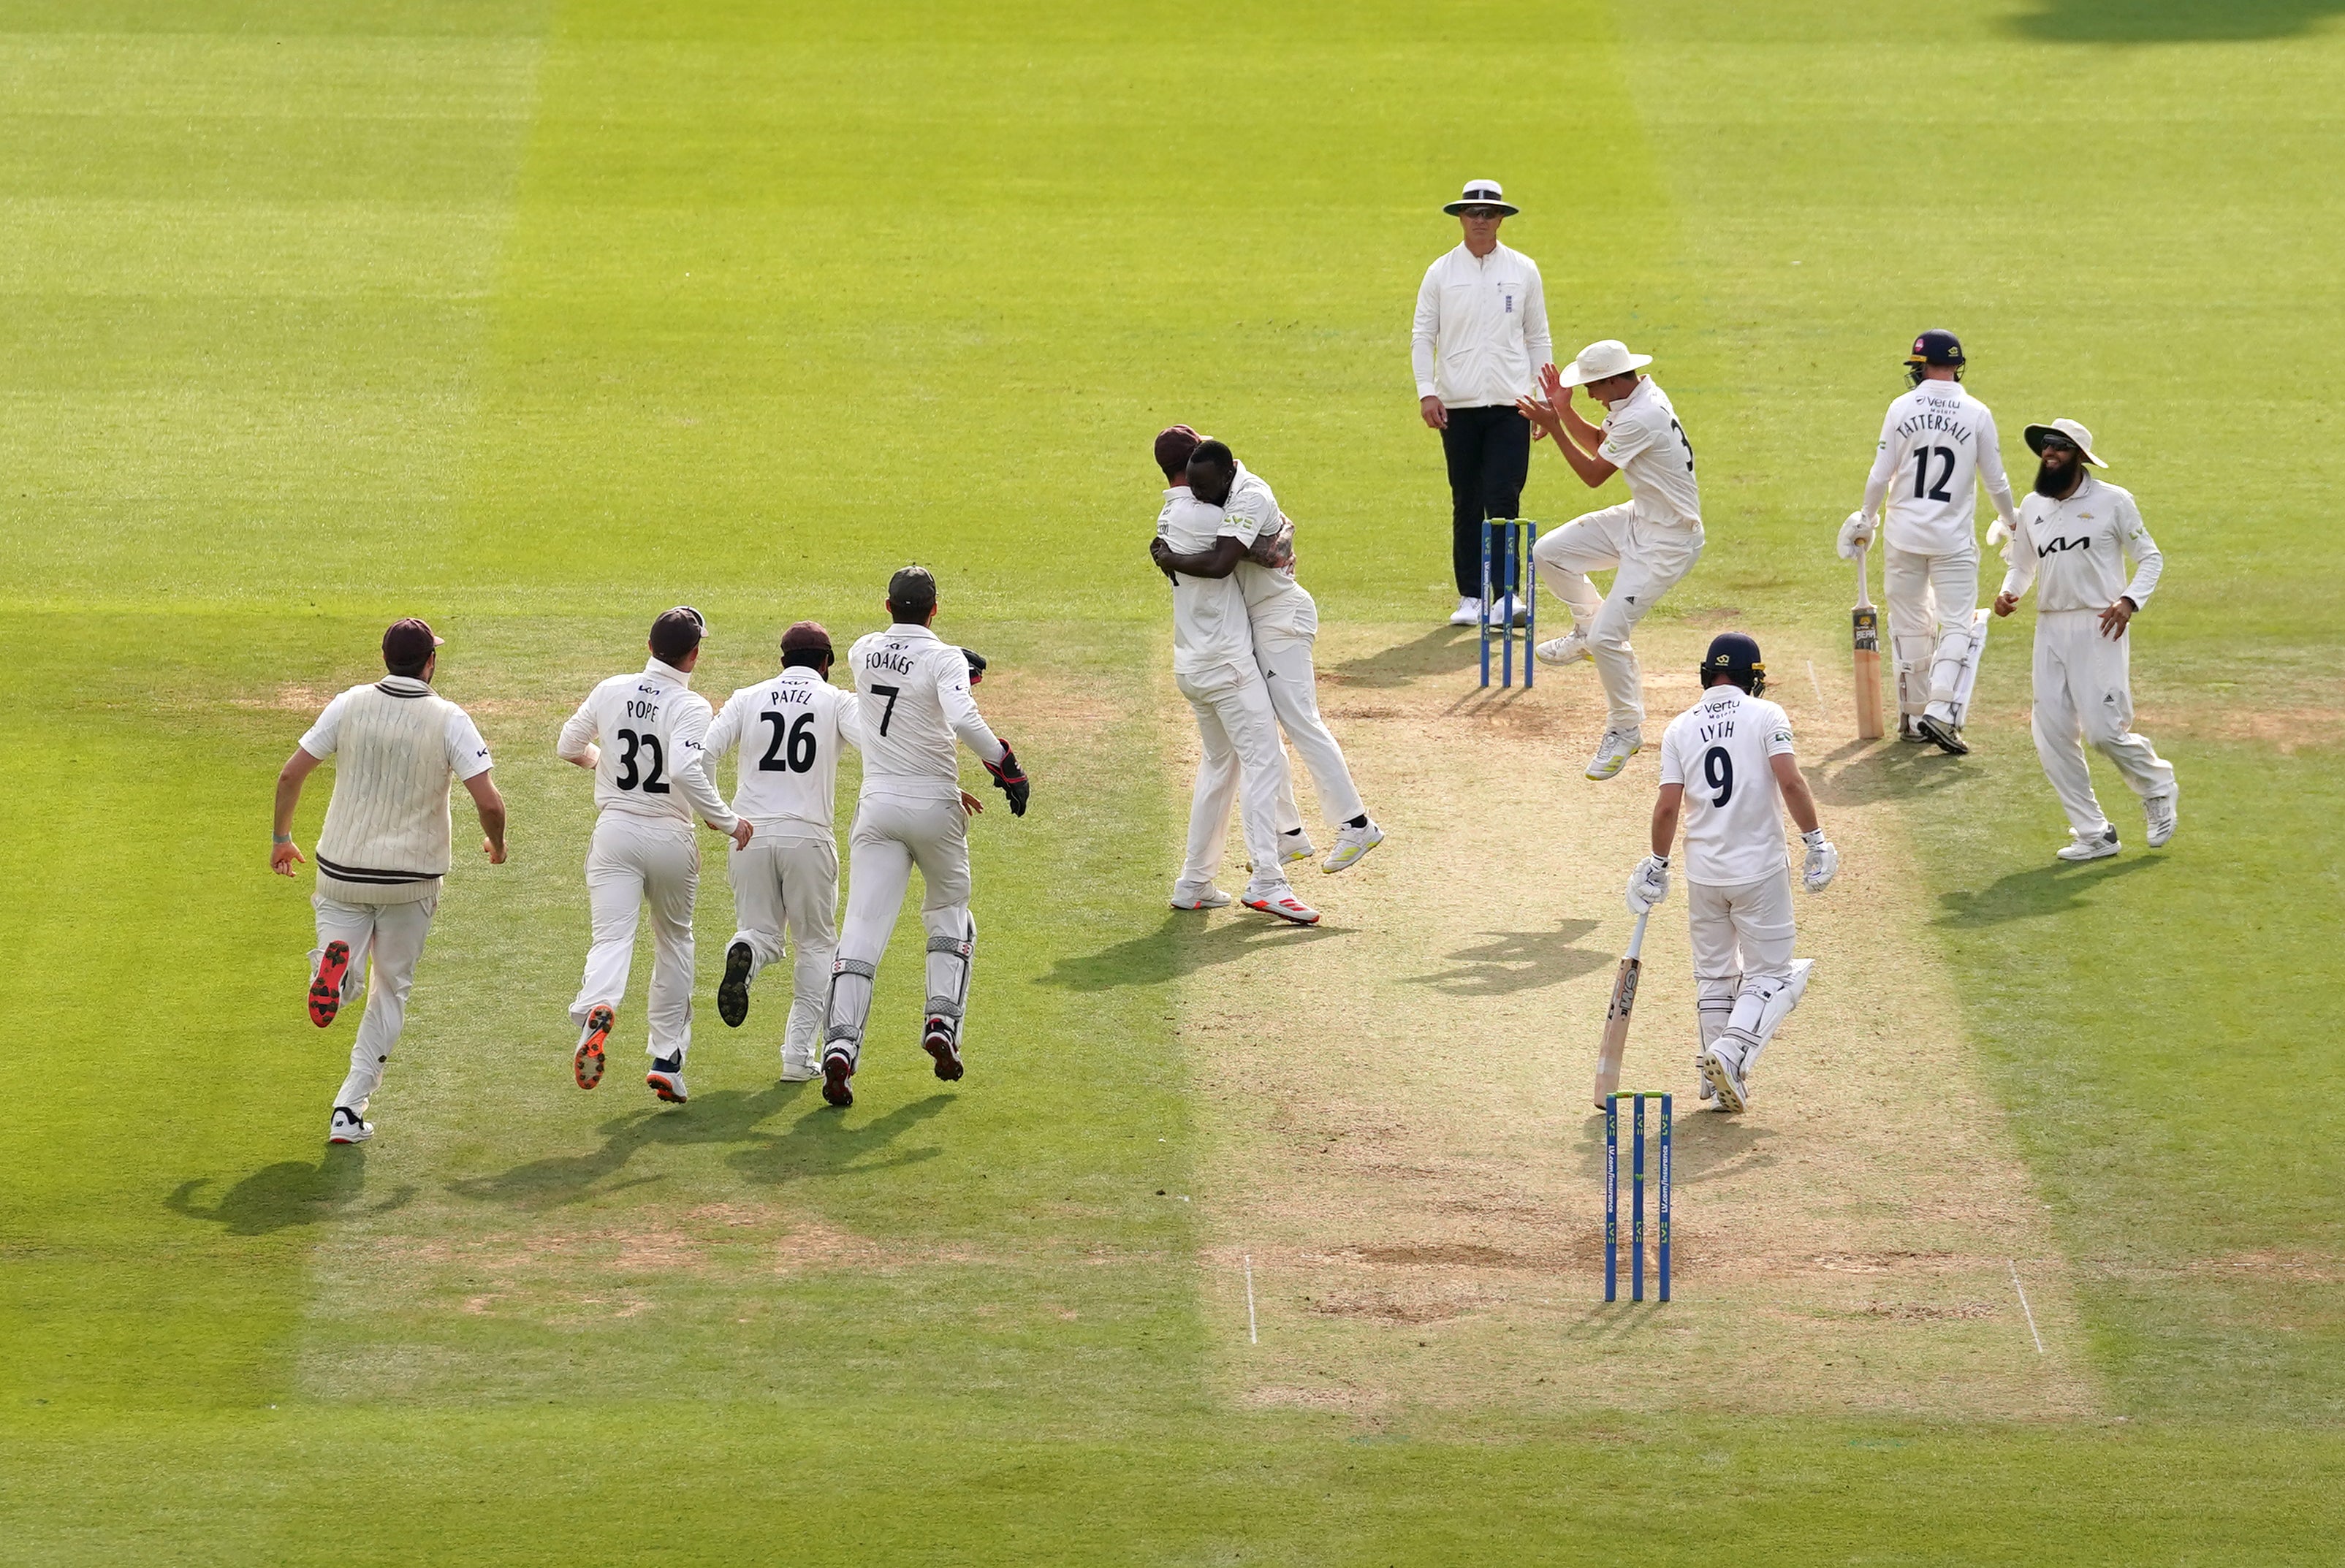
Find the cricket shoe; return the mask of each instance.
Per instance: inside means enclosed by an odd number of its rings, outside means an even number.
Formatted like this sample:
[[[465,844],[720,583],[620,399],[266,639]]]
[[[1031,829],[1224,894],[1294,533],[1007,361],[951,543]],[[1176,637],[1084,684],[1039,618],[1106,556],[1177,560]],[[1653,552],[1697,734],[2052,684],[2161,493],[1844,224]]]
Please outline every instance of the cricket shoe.
[[[2115,824],[2110,824],[2101,834],[2090,836],[2072,835],[2072,842],[2056,852],[2059,860],[2073,863],[2082,863],[2117,855],[2121,848]]]
[[[605,1063],[605,1044],[615,1021],[614,1010],[608,1005],[598,1005],[591,1009],[574,1056],[574,1076],[581,1089],[591,1090],[596,1087],[604,1073]]]
[[[1722,1041],[1705,1048],[1701,1055],[1703,1076],[1725,1111],[1738,1113],[1747,1108],[1748,1097],[1737,1054],[1729,1043]]]
[[[1583,630],[1576,628],[1564,635],[1538,643],[1535,650],[1537,657],[1542,662],[1554,665],[1566,665],[1584,660],[1592,663],[1587,634]]]
[[[1176,889],[1171,900],[1171,908],[1181,911],[1203,911],[1226,907],[1232,903],[1231,896],[1217,887],[1209,885],[1200,891],[1190,893]]]
[[[2164,794],[2145,798],[2144,804],[2147,824],[2147,843],[2150,848],[2163,847],[2173,836],[2178,824],[2178,788],[2171,788]]]
[[[786,1084],[795,1084],[811,1081],[820,1076],[820,1067],[811,1057],[795,1057],[786,1051],[783,1056],[780,1081]]]
[[[725,973],[717,991],[717,1009],[722,1019],[729,1027],[739,1027],[746,1019],[748,1008],[748,983],[754,955],[748,943],[736,940],[727,950]]]
[[[1290,888],[1277,894],[1259,896],[1250,893],[1244,901],[1246,907],[1301,926],[1316,925],[1320,918],[1319,913],[1301,901]]]
[[[661,1101],[675,1104],[687,1103],[688,1093],[683,1074],[683,1054],[679,1053],[669,1057],[655,1058],[646,1077],[646,1084]]]
[[[1716,1090],[1709,1079],[1706,1069],[1706,1049],[1698,1050],[1694,1061],[1697,1071],[1699,1100],[1706,1102],[1716,1098]]]
[[[360,1111],[337,1105],[330,1117],[329,1143],[334,1145],[345,1145],[360,1143],[371,1138],[374,1132],[372,1124],[365,1120]]]
[[[955,1026],[951,1020],[938,1015],[931,1015],[926,1019],[921,1047],[932,1057],[935,1077],[941,1081],[959,1081],[963,1076],[964,1069],[958,1048]]]
[[[1607,731],[1586,772],[1588,779],[1598,781],[1608,780],[1620,773],[1629,759],[1641,750],[1641,736],[1639,731]]]
[[[1481,622],[1481,600],[1474,597],[1461,597],[1456,609],[1447,619],[1450,626],[1475,626]]]
[[[1970,749],[1950,716],[1943,717],[1933,712],[1925,712],[1916,723],[1922,737],[1949,754],[1967,754]]]
[[[329,943],[323,950],[309,992],[308,1004],[310,1017],[315,1026],[323,1029],[333,1022],[340,1007],[344,985],[350,966],[350,950],[348,943],[338,939]]]
[[[1902,743],[1919,744],[1925,743],[1931,738],[1924,733],[1916,718],[1901,714],[1897,737]]]
[[[1520,627],[1527,624],[1528,617],[1528,606],[1520,599],[1510,595],[1504,596],[1494,602],[1490,616],[1490,625]]]
[[[1357,827],[1346,825],[1337,835],[1332,853],[1321,869],[1325,875],[1335,875],[1349,869],[1384,841],[1386,835],[1375,821],[1371,819]]]
[[[1316,850],[1304,830],[1300,828],[1280,835],[1280,857],[1282,865],[1289,865],[1310,861],[1315,857]]]
[[[844,1049],[834,1049],[826,1053],[822,1065],[823,1077],[823,1097],[827,1103],[838,1108],[851,1107],[854,1098],[850,1083],[856,1067],[852,1057]]]

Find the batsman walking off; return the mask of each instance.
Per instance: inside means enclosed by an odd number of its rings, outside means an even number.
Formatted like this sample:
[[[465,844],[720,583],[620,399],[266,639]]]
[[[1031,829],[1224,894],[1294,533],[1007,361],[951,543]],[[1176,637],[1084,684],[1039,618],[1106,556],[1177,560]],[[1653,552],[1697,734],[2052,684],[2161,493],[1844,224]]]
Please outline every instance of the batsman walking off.
[[[1751,1077],[1761,1051],[1804,993],[1813,961],[1793,959],[1795,927],[1782,815],[1787,807],[1807,846],[1802,880],[1812,895],[1828,886],[1837,872],[1838,852],[1823,836],[1811,792],[1797,766],[1790,722],[1782,707],[1762,699],[1766,669],[1757,642],[1745,634],[1729,632],[1712,640],[1699,672],[1704,698],[1670,723],[1663,736],[1660,787],[1651,820],[1651,855],[1638,865],[1626,891],[1629,908],[1640,916],[1661,902],[1668,893],[1670,852],[1683,817],[1691,950],[1696,981],[1701,1099],[1718,1098],[1726,1111],[1740,1112],[1749,1102]]]

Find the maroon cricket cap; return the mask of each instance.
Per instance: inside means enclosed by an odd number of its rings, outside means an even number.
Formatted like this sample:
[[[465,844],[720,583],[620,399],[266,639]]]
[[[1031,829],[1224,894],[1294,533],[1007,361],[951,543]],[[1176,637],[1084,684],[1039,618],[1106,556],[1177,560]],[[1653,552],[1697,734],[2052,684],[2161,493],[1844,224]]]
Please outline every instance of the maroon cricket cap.
[[[434,634],[428,623],[419,618],[406,618],[393,623],[386,630],[381,642],[382,656],[387,665],[413,665],[425,662],[444,641]]]
[[[802,621],[790,626],[783,634],[780,644],[780,652],[786,655],[795,652],[816,652],[829,653],[832,650],[831,639],[826,629],[817,621]]]
[[[1153,456],[1160,469],[1170,475],[1184,469],[1190,455],[1203,439],[1190,427],[1183,424],[1166,428],[1154,439]]]

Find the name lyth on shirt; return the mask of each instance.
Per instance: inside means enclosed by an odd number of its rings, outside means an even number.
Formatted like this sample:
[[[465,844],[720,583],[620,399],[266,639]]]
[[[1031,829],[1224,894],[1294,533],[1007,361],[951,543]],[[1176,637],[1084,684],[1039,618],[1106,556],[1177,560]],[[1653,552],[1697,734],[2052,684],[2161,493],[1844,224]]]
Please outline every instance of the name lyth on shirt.
[[[1731,739],[1735,733],[1734,721],[1731,716],[1716,720],[1704,722],[1700,727],[1700,739],[1705,743]]]

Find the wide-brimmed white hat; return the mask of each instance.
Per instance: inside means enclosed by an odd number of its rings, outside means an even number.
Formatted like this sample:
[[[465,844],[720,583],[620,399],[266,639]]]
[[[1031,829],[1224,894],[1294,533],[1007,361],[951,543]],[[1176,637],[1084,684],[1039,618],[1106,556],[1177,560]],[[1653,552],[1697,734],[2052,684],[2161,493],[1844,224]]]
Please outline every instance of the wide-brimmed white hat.
[[[1651,356],[1630,353],[1623,342],[1614,339],[1605,339],[1588,345],[1560,372],[1563,384],[1568,387],[1578,387],[1648,366],[1652,362]]]
[[[1459,198],[1444,206],[1443,212],[1453,216],[1459,215],[1467,207],[1480,206],[1497,207],[1505,215],[1514,215],[1521,209],[1504,199],[1502,188],[1498,182],[1489,179],[1471,179],[1466,182]]]
[[[2092,434],[2086,427],[2073,420],[2056,419],[2047,424],[2029,424],[2025,429],[2025,439],[2031,450],[2041,456],[2044,437],[2057,433],[2075,445],[2086,464],[2098,468],[2108,466],[2094,452]]]

